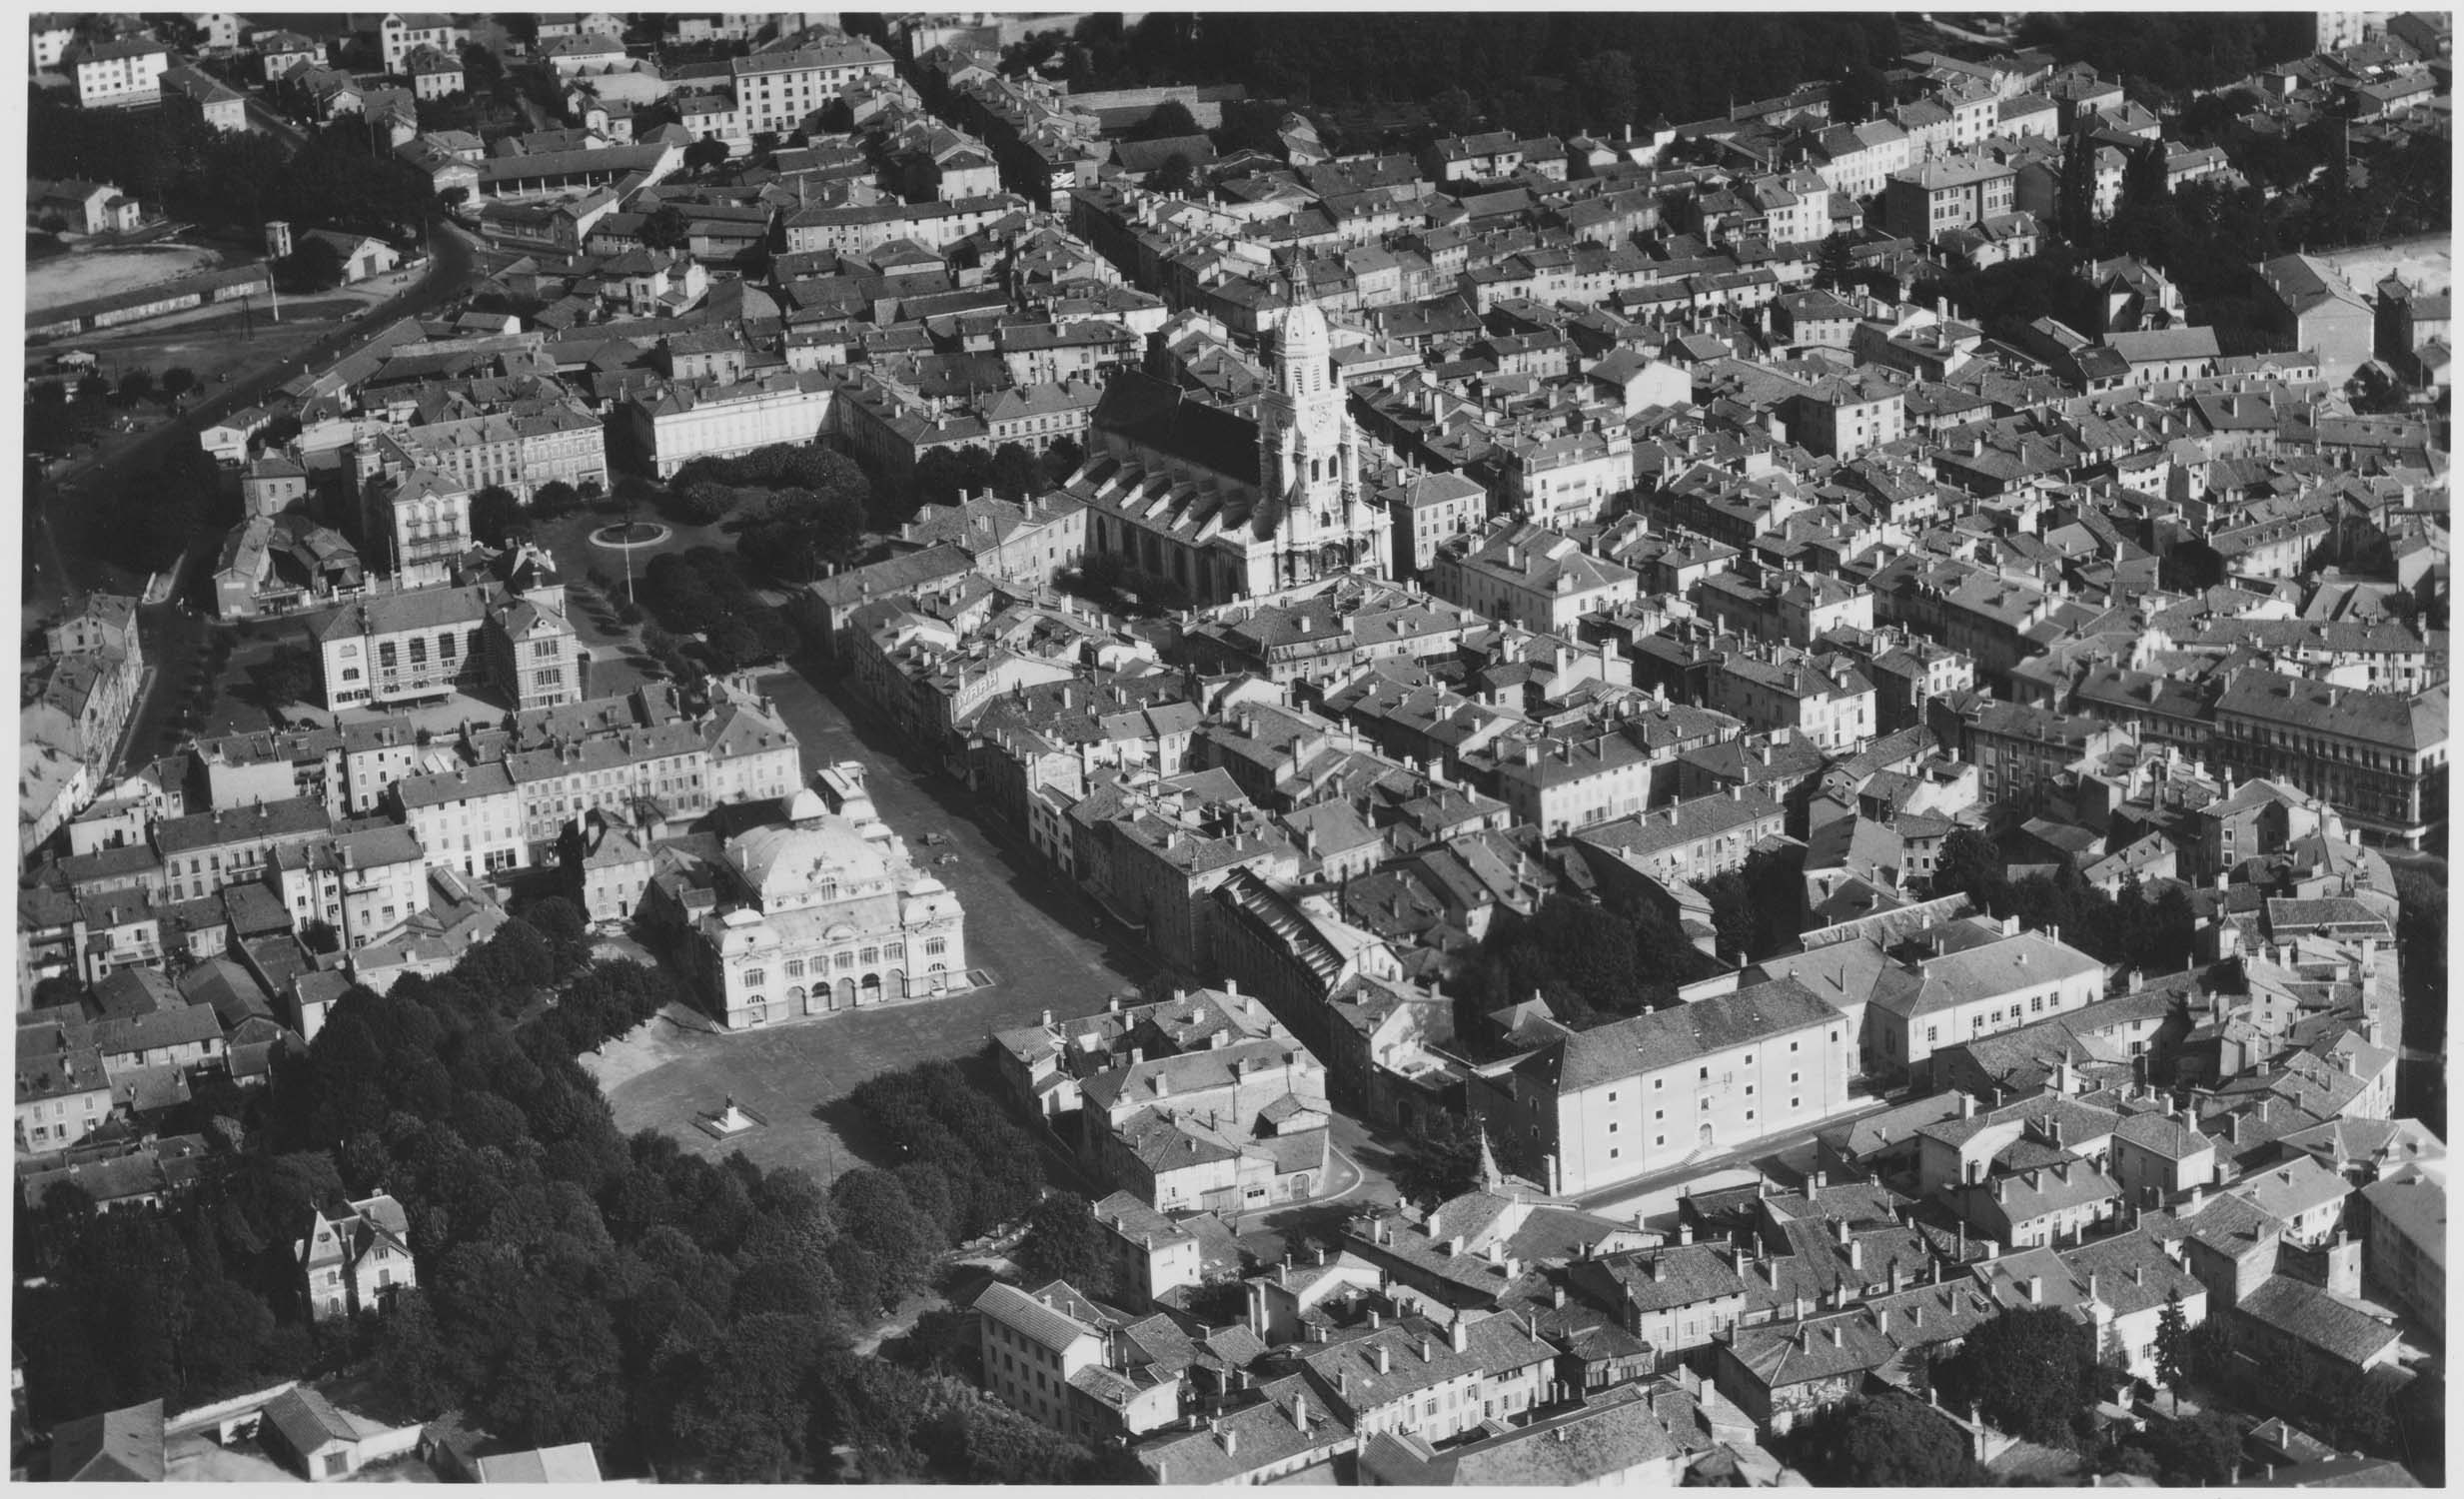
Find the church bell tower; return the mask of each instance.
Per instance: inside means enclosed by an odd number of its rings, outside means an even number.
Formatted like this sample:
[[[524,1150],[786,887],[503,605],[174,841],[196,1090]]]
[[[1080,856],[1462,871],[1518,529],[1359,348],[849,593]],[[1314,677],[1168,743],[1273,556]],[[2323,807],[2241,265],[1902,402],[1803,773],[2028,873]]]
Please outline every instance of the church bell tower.
[[[1291,284],[1291,303],[1277,338],[1272,387],[1259,408],[1261,508],[1274,519],[1277,585],[1297,583],[1379,557],[1384,549],[1370,550],[1373,528],[1385,515],[1362,495],[1360,440],[1345,408],[1345,391],[1333,373],[1330,336],[1324,315],[1301,292],[1296,281]]]

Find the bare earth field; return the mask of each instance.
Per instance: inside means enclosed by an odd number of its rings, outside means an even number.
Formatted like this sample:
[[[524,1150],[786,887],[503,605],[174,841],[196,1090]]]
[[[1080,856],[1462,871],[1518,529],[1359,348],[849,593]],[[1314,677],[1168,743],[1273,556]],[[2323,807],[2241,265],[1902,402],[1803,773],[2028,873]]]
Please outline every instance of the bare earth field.
[[[25,291],[28,307],[39,310],[108,296],[214,267],[222,257],[213,250],[187,246],[150,246],[101,250],[50,257],[27,267]]]
[[[2451,237],[2432,236],[2321,253],[2319,258],[2337,266],[2355,292],[2369,298],[2377,282],[2393,271],[2399,271],[2409,284],[2435,291],[2450,289],[2453,285]]]

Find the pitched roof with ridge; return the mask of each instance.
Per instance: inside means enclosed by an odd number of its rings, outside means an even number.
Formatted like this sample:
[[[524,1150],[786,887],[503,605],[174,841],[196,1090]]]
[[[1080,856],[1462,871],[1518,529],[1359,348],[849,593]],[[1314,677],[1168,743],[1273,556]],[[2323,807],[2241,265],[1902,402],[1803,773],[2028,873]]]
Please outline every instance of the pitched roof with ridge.
[[[1839,1012],[1796,979],[1777,979],[1711,998],[1612,1022],[1551,1045],[1519,1065],[1517,1070],[1552,1081],[1561,1093],[1658,1070],[1808,1028],[1839,1023]]]

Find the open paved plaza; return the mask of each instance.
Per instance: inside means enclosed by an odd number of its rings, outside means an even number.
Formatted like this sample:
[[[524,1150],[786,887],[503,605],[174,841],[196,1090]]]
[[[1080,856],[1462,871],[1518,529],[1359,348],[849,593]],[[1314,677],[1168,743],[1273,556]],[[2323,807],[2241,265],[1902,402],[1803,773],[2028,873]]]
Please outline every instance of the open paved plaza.
[[[1091,903],[1033,860],[1022,839],[995,839],[972,814],[972,798],[956,783],[909,760],[878,725],[853,723],[835,696],[818,690],[802,671],[780,671],[759,679],[801,744],[806,772],[842,759],[861,761],[879,813],[920,858],[955,857],[932,868],[965,905],[970,958],[988,982],[966,994],[840,1013],[751,1033],[717,1034],[700,1015],[659,1019],[587,1061],[608,1095],[620,1130],[659,1129],[689,1148],[718,1158],[738,1148],[760,1165],[800,1165],[825,1180],[859,1162],[873,1145],[837,1102],[865,1078],[935,1057],[971,1061],[998,1030],[1035,1022],[1046,1008],[1061,1016],[1093,1012],[1152,972],[1152,964],[1108,926],[1099,929]],[[722,1141],[694,1128],[694,1118],[732,1098],[764,1126]],[[948,841],[926,848],[927,833],[941,833]]]

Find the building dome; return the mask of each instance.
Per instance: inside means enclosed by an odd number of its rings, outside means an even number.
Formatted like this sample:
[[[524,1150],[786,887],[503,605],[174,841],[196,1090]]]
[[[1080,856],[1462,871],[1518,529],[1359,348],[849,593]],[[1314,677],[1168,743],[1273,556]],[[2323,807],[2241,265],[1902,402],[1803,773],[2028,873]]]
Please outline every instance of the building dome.
[[[1306,368],[1311,360],[1321,367],[1331,356],[1331,336],[1324,316],[1312,301],[1301,300],[1289,309],[1281,323],[1278,348],[1279,358],[1288,363],[1301,364]]]
[[[730,841],[728,858],[765,909],[781,904],[796,904],[828,883],[843,892],[850,885],[887,881],[889,865],[882,851],[839,822],[829,819],[815,825],[766,826]]]
[[[816,822],[828,815],[827,805],[813,789],[806,787],[798,790],[787,801],[785,811],[786,820],[793,824]]]

